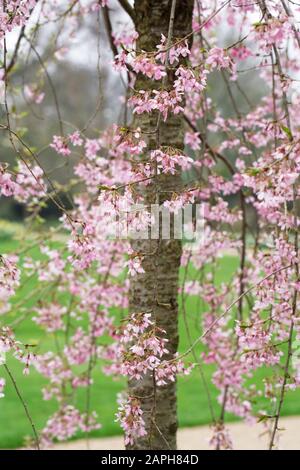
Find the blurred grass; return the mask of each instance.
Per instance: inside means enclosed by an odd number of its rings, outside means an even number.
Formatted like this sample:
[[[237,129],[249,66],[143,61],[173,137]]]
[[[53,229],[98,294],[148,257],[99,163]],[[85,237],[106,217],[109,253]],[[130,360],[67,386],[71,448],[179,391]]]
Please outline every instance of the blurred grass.
[[[94,383],[91,393],[91,404],[90,409],[97,411],[102,428],[92,433],[93,436],[102,437],[121,433],[119,425],[114,422],[114,415],[117,409],[116,400],[117,393],[123,390],[126,385],[125,380],[121,379],[116,380],[103,374],[100,365],[93,373]],[[179,425],[183,427],[210,423],[212,421],[205,388],[200,377],[199,369],[195,368],[190,376],[178,379],[178,407]],[[5,398],[0,400],[0,448],[15,448],[21,446],[24,442],[24,438],[31,435],[31,430],[21,404],[11,383],[3,370],[0,375],[5,377],[7,381]],[[51,413],[56,410],[56,401],[43,401],[41,389],[47,382],[32,368],[29,376],[23,376],[22,368],[15,359],[9,358],[8,363],[18,386],[28,406],[34,422],[38,430],[42,429]],[[36,340],[40,346],[40,351],[45,351],[53,349],[53,335],[45,333],[27,317],[15,330],[17,338],[24,343],[30,343]],[[192,340],[196,339],[201,333],[200,323],[201,315],[205,308],[197,297],[192,296],[187,299],[186,309]],[[16,242],[12,237],[17,231],[22,236],[20,228],[9,225],[5,227],[0,223],[0,254],[11,252],[18,247],[20,242]],[[238,265],[238,260],[235,256],[225,255],[220,261],[220,268],[216,273],[216,283],[228,282]],[[20,301],[33,293],[33,298],[26,303],[27,307],[33,305],[39,295],[34,277],[23,286],[14,300],[14,306],[18,305]],[[288,392],[283,411],[284,415],[300,414],[300,391]],[[210,380],[215,367],[204,365],[204,373],[216,416],[220,414],[220,407],[217,402],[218,392]],[[180,332],[180,352],[186,351],[190,345],[186,334],[182,308],[180,308],[179,328]],[[86,390],[80,388],[75,405],[80,409],[85,410]],[[256,382],[261,389],[261,381],[266,372],[261,368],[256,375]],[[34,247],[29,252],[35,257],[39,257],[38,247]],[[264,399],[259,398],[255,407],[258,411],[264,403]],[[17,319],[23,314],[17,308],[12,319]],[[233,416],[227,414],[227,420],[234,420]],[[202,352],[201,344],[197,348],[197,353]],[[197,273],[193,272],[188,275],[193,277]],[[184,273],[180,272],[183,280]],[[188,358],[193,361],[192,357]]]

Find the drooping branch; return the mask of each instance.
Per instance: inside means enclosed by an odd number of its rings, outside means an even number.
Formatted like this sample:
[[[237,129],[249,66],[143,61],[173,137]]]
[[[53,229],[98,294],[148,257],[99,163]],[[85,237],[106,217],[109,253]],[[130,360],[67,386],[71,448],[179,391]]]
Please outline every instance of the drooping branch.
[[[125,12],[130,16],[133,21],[134,23],[135,21],[135,13],[133,8],[128,1],[129,0],[118,0],[120,5],[121,5]]]
[[[24,38],[25,34],[25,25],[23,25],[19,34],[14,50],[13,54],[9,63],[6,68],[6,76],[10,73],[14,66],[16,62],[18,55],[19,50],[21,45],[22,39]]]
[[[106,6],[102,8],[103,13],[103,17],[108,38],[110,47],[112,51],[114,57],[118,55],[118,50],[113,40],[113,31],[109,13],[109,10],[107,6]]]

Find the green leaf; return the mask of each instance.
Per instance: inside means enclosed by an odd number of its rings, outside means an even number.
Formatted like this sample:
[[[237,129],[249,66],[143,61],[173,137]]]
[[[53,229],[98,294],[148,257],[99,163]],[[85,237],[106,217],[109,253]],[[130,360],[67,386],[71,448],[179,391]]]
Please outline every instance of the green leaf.
[[[290,140],[294,139],[293,138],[293,136],[291,130],[286,126],[281,125],[281,129],[283,130]]]
[[[271,415],[269,415],[262,414],[258,416],[258,421],[257,421],[258,423],[266,421],[267,419],[271,419],[275,417]]]

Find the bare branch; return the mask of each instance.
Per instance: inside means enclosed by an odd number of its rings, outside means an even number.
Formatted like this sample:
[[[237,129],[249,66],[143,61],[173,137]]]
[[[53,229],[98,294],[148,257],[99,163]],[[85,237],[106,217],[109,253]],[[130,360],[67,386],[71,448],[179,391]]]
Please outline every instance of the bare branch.
[[[22,27],[16,43],[12,57],[6,69],[6,75],[8,75],[14,66],[17,59],[20,46],[25,34],[25,25],[22,26]]]

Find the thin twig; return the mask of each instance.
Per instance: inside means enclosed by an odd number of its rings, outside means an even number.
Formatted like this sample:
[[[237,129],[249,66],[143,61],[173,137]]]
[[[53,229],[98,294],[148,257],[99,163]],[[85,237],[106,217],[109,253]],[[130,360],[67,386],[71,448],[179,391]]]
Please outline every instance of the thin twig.
[[[25,401],[22,396],[15,380],[10,370],[6,364],[3,365],[11,381],[23,407],[28,420],[32,429],[32,430],[34,437],[35,442],[36,450],[40,450],[39,438],[33,421],[28,409],[28,407]]]

